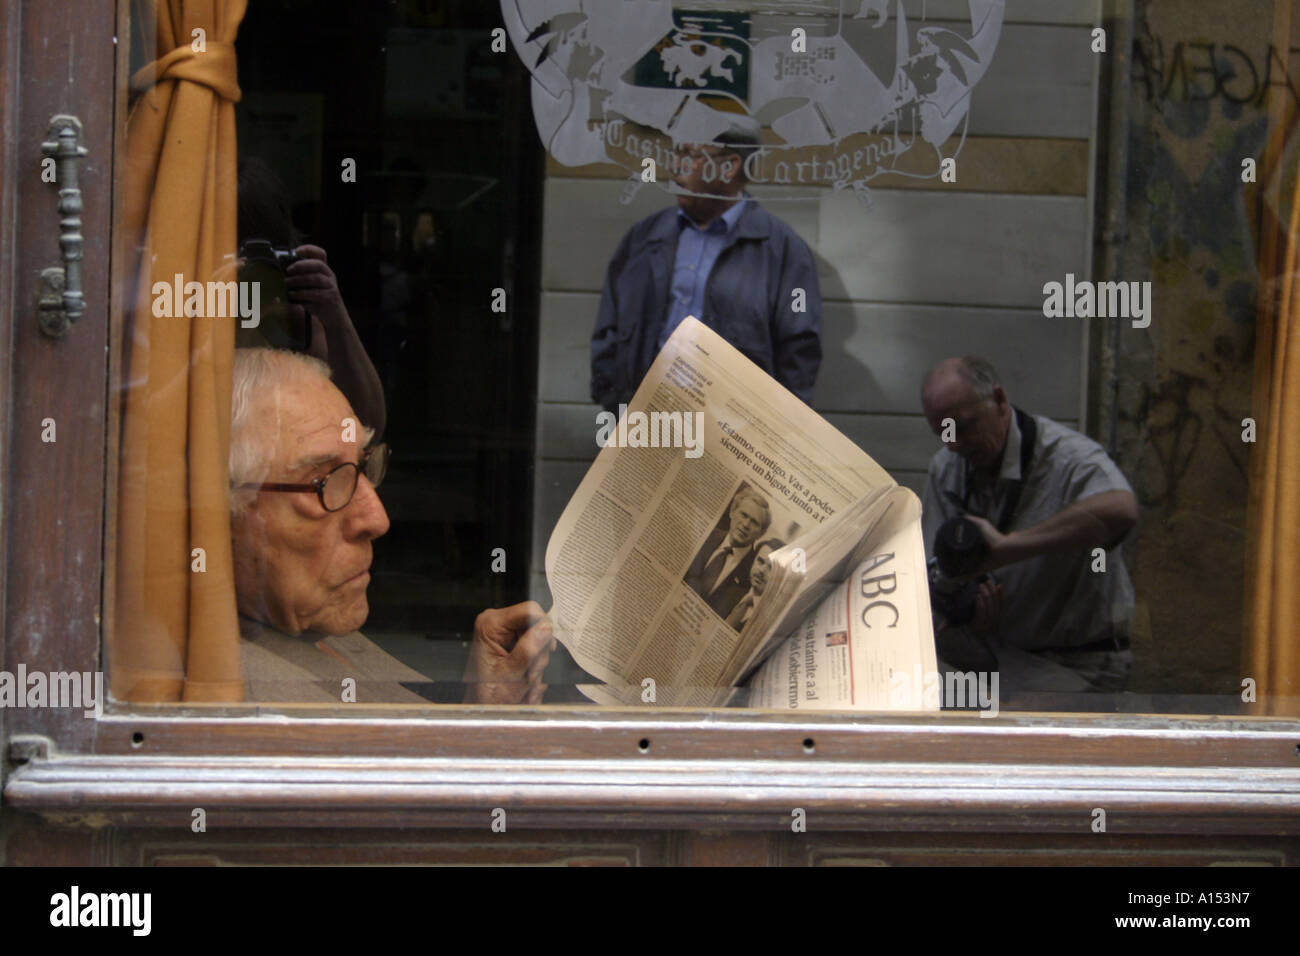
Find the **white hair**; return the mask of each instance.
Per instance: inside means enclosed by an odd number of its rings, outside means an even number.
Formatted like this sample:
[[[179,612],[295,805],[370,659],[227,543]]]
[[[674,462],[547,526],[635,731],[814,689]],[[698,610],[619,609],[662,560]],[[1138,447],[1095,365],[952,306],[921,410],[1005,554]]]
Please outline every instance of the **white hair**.
[[[280,386],[287,381],[319,378],[329,381],[331,372],[325,362],[311,356],[287,350],[263,348],[239,348],[234,353],[232,387],[231,440],[229,459],[232,517],[238,517],[247,509],[254,496],[252,492],[238,490],[240,485],[264,481],[269,468],[273,449],[265,444],[255,441],[250,430],[253,408],[261,402],[278,397]]]

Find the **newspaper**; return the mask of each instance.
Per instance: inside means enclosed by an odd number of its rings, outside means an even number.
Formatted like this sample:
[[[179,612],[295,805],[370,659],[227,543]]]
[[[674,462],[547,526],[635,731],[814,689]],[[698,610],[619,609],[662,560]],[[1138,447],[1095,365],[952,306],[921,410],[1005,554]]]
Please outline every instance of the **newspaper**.
[[[899,647],[896,657],[932,667],[934,652],[919,531],[919,503],[862,450],[705,325],[688,317],[671,336],[618,420],[605,414],[595,437],[604,446],[563,513],[548,543],[545,565],[554,603],[551,613],[558,638],[587,672],[604,683],[583,689],[596,702],[718,706],[729,701],[736,687],[858,567],[897,540],[909,545],[894,552],[905,569],[894,585],[912,592],[907,602],[926,601],[926,613],[901,614],[881,642]],[[875,707],[881,695],[866,687],[864,675],[850,691],[846,707]],[[877,647],[877,660],[892,659]]]
[[[848,710],[938,710],[939,696],[924,693],[927,679],[938,671],[932,631],[924,549],[919,529],[920,509],[915,495],[910,496],[871,537],[870,554],[825,598],[814,613],[770,654],[748,684],[748,706],[767,709]]]

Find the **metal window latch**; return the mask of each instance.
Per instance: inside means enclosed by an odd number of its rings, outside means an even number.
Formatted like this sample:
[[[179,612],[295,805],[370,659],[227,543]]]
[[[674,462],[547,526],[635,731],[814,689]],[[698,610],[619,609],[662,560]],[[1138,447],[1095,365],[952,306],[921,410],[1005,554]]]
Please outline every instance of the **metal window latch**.
[[[77,177],[78,161],[89,152],[80,143],[83,123],[72,115],[57,115],[51,118],[47,141],[41,144],[42,154],[55,160],[56,181],[59,186],[60,244],[62,266],[44,269],[41,274],[38,319],[42,332],[51,337],[60,338],[84,313],[85,307],[81,279],[83,237],[81,233],[83,203]]]
[[[8,751],[9,761],[13,764],[21,764],[30,762],[34,760],[46,760],[53,752],[53,748],[49,739],[40,735],[24,734],[10,737]]]

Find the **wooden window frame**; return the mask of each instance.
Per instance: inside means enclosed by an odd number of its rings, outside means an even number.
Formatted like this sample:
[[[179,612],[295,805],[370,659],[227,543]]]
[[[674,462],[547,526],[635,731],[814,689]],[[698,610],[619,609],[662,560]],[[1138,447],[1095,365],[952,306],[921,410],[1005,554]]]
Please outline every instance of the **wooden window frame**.
[[[1300,834],[1300,720],[1290,718],[1011,714],[988,720],[969,715],[901,716],[704,711],[616,711],[581,708],[403,708],[201,707],[111,707],[97,720],[67,710],[1,710],[3,804],[58,820],[153,826],[187,825],[196,805],[229,826],[480,828],[496,807],[508,808],[513,828],[787,830],[795,807],[819,830],[905,830],[1088,834],[1098,807],[1107,810],[1107,832],[1131,834]],[[0,156],[0,288],[5,289],[0,384],[10,414],[0,416],[0,543],[6,551],[0,660],[13,673],[19,662],[49,670],[101,670],[101,619],[111,619],[105,543],[115,540],[112,511],[117,350],[110,349],[110,261],[116,130],[123,128],[123,96],[110,111],[91,109],[104,89],[121,89],[108,35],[125,35],[125,3],[89,3],[73,23],[52,3],[0,0],[0,109],[17,120]],[[91,154],[84,163],[87,313],[65,339],[51,341],[36,329],[36,260],[55,257],[54,191],[39,180],[39,149],[50,115],[80,114]],[[41,420],[58,421],[57,443],[41,443]]]

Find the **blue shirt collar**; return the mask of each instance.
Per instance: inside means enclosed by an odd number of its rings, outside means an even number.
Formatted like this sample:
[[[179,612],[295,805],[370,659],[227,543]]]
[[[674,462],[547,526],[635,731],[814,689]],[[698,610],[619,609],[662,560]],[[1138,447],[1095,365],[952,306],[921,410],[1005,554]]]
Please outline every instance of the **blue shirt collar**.
[[[725,226],[725,233],[730,233],[735,227],[741,215],[748,200],[748,195],[742,195],[739,201],[730,206],[727,211],[723,213],[719,220],[715,220],[702,230],[706,232],[714,228],[715,223],[721,221]],[[684,228],[689,225],[700,228],[680,207],[676,210],[679,227]]]

